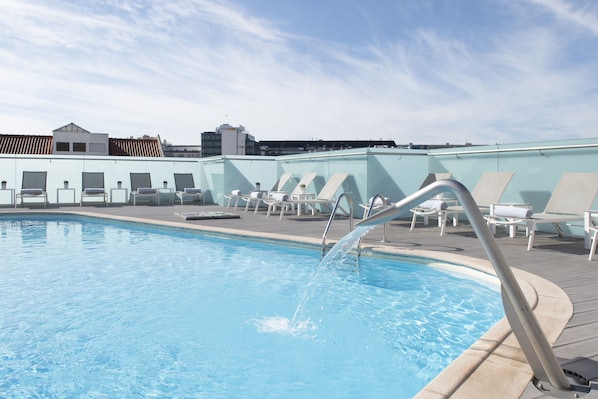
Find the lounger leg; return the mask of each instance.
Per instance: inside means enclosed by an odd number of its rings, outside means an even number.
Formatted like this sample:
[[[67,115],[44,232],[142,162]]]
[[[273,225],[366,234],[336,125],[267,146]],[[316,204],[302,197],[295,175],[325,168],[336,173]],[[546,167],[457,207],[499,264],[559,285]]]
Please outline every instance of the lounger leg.
[[[443,226],[446,227],[447,222],[448,218],[448,213],[446,211],[442,211]]]
[[[598,230],[595,230],[593,235],[591,247],[589,255],[589,261],[592,261],[594,257],[595,252],[597,247],[598,241]]]
[[[284,214],[285,208],[284,204],[282,207],[281,205],[280,217],[279,215],[279,220],[282,220]]]
[[[496,233],[496,224],[490,221],[492,220],[488,219],[487,222],[487,224],[492,234],[495,235]]]
[[[443,236],[446,224],[447,216],[446,217],[446,212],[442,211],[440,211],[438,215],[438,218],[440,226],[440,236]]]
[[[530,230],[529,238],[528,242],[527,251],[529,251],[532,249],[534,240],[535,232],[535,226],[533,226]]]
[[[559,237],[564,237],[564,235],[565,235],[563,230],[557,223],[553,223],[553,225],[557,231]]]
[[[410,227],[410,231],[414,231],[413,230],[415,226],[417,215],[418,214],[414,213],[412,219],[411,225]]]
[[[255,207],[254,212],[254,214],[257,214],[258,210],[261,200],[262,199],[258,199],[257,198]]]
[[[509,237],[512,238],[516,237],[517,231],[517,225],[515,224],[511,224],[509,227]],[[510,219],[509,219],[510,222],[514,221]]]

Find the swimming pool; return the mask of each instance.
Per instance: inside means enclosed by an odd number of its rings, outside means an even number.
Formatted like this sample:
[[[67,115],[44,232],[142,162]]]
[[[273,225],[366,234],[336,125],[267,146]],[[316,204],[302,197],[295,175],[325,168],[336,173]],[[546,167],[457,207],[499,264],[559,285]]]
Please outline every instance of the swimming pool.
[[[0,219],[1,246],[3,255],[0,306],[0,397],[154,397],[265,398],[348,397],[389,398],[411,397],[503,316],[498,285],[476,281],[445,269],[387,259],[363,258],[325,266],[312,279],[319,262],[319,251],[201,235],[195,233],[84,218],[23,216]],[[293,327],[288,324],[302,302],[302,318]]]

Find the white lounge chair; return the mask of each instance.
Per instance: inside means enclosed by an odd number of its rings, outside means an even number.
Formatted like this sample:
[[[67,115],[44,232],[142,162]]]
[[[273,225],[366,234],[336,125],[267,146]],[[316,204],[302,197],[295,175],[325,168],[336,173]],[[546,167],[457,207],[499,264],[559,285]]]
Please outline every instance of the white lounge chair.
[[[413,213],[410,229],[411,232],[415,227],[416,221],[418,216],[422,216],[424,220],[424,224],[428,225],[428,220],[430,216],[437,216],[438,220],[438,225],[440,228],[440,235],[443,235],[446,222],[445,211],[448,205],[448,202],[442,200],[443,196],[444,195],[440,194],[429,201],[426,201],[418,206],[409,210]],[[418,189],[421,189],[438,180],[451,179],[452,173],[448,172],[446,173],[429,173],[428,175]]]
[[[283,173],[278,180],[274,185],[271,190],[267,191],[256,190],[252,192],[247,195],[241,195],[241,199],[246,202],[245,208],[245,212],[247,212],[250,206],[254,204],[254,213],[257,213],[260,203],[262,202],[264,197],[268,197],[271,193],[278,192],[282,192],[285,186],[288,182],[292,176],[292,173]]]
[[[23,171],[22,186],[21,190],[15,194],[15,208],[19,197],[21,206],[23,205],[25,198],[43,198],[43,204],[45,208],[48,203],[48,198],[46,188],[46,184],[47,172],[43,171]]]
[[[108,194],[105,189],[104,184],[104,172],[82,172],[82,189],[80,201],[80,206],[82,206],[86,198],[101,198],[105,206],[108,202]],[[97,203],[99,201],[93,201]]]
[[[289,199],[279,198],[277,202],[281,206],[281,210],[279,220],[282,219],[285,209],[285,205],[290,205],[294,210],[294,206],[301,207],[299,206],[306,205],[312,207],[312,215],[315,215],[316,211],[316,205],[323,205],[331,209],[336,197],[336,193],[350,174],[346,173],[336,173],[331,176],[314,199],[301,198],[307,194],[300,193],[293,196],[293,194]],[[270,209],[269,207],[268,217],[270,213]]]
[[[306,191],[313,181],[318,174],[314,172],[309,172],[302,176],[302,177],[290,193],[283,191],[273,191],[269,192],[267,196],[262,197],[262,201],[268,206],[267,217],[272,212],[276,210],[277,206],[281,204],[281,200],[286,201],[293,196],[301,193]],[[284,207],[293,208],[293,204],[285,204]]]
[[[150,200],[155,201],[159,206],[159,194],[158,189],[152,188],[151,183],[151,178],[150,173],[130,173],[131,187],[131,195],[133,200],[133,204],[135,207],[138,197],[145,198],[150,198]]]
[[[194,178],[192,173],[174,173],[175,185],[175,198],[181,199],[180,200],[181,205],[185,204],[183,199],[190,198],[192,202],[196,199],[202,199],[202,201],[205,205],[205,199],[202,192],[200,188],[195,187]]]
[[[539,224],[553,224],[560,238],[565,235],[559,224],[581,221],[585,221],[584,214],[590,210],[598,194],[598,173],[577,173],[565,172],[562,176],[554,190],[543,212],[539,213],[533,213],[530,218],[523,219],[520,223],[525,223],[529,230],[528,234],[529,236],[527,250],[531,250],[534,242],[536,226]]]
[[[513,176],[515,172],[484,172],[471,192],[471,194],[481,212],[489,213],[491,204],[499,203],[502,196]],[[458,223],[458,215],[464,213],[463,207],[459,205],[448,205],[443,215],[444,219],[448,217],[448,215],[453,215],[453,224],[455,227]]]

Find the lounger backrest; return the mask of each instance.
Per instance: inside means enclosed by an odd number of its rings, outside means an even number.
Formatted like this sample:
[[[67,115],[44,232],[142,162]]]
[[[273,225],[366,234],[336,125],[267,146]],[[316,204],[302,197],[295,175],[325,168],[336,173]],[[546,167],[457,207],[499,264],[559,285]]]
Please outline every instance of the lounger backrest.
[[[133,191],[138,191],[139,188],[148,188],[152,187],[150,173],[130,173],[131,189]]]
[[[43,171],[23,171],[22,188],[25,189],[42,189],[46,192],[46,182],[47,172]]]
[[[304,184],[306,188],[310,185],[317,175],[317,173],[313,172],[309,172],[304,175],[300,180],[295,187],[292,192],[292,194],[297,194],[299,193],[301,189],[301,185]]]
[[[321,190],[316,199],[319,200],[324,200],[331,201],[336,193],[348,176],[348,173],[336,173],[330,177],[325,185]]]
[[[183,192],[185,188],[195,188],[194,180],[193,175],[192,173],[174,173],[175,185],[176,191],[179,192]]]
[[[438,180],[449,179],[451,178],[452,174],[452,173],[448,172],[450,173],[429,173],[428,175],[419,188],[421,189]]]
[[[288,181],[289,181],[292,176],[292,173],[283,173],[275,184],[270,191],[283,191],[284,187]]]
[[[82,190],[85,190],[87,188],[104,188],[104,172],[82,172]]]
[[[471,193],[478,206],[488,206],[499,202],[502,196],[514,174],[514,172],[484,172],[478,181]]]
[[[561,213],[568,214],[583,215],[584,211],[590,210],[598,193],[598,173],[577,173],[565,172],[562,176],[551,196],[545,208],[545,213]]]

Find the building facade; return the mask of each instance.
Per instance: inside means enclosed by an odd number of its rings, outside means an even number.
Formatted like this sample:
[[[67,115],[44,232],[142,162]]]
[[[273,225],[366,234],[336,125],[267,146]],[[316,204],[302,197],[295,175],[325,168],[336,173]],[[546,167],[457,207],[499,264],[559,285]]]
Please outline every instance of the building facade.
[[[225,155],[259,155],[259,147],[256,142],[254,136],[247,133],[242,125],[238,127],[234,127],[228,124],[224,124],[216,128],[215,132],[203,132],[201,138],[201,147],[202,157],[207,157]]]
[[[164,157],[164,155],[159,137],[153,137],[145,136],[139,139],[129,138],[109,138],[107,133],[92,133],[73,123],[70,123],[53,131],[53,136],[27,135],[0,134],[0,154],[72,155],[128,156],[139,157]]]

